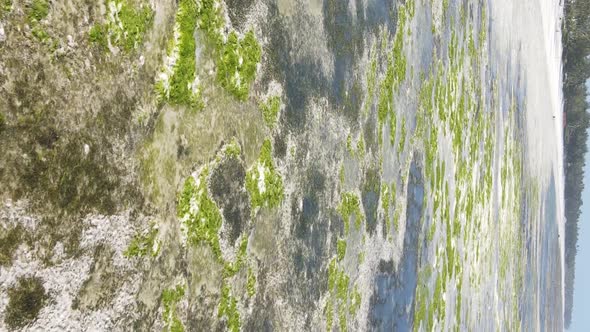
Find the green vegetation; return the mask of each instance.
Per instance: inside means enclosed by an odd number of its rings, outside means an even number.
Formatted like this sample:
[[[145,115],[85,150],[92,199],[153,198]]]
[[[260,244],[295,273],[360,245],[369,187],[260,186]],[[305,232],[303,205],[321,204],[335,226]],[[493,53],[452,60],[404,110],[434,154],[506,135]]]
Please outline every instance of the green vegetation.
[[[231,295],[231,291],[230,286],[224,283],[222,287],[221,294],[221,300],[218,311],[218,317],[220,318],[225,316],[227,320],[227,327],[229,331],[236,332],[240,331],[240,315],[237,308],[237,299]]]
[[[367,95],[363,112],[365,115],[369,113],[369,109],[373,102],[373,96],[375,92],[376,81],[377,75],[377,49],[375,45],[371,50],[371,55],[369,69],[367,73]]]
[[[398,6],[398,17],[395,37],[392,47],[387,57],[387,65],[384,77],[380,84],[378,101],[377,106],[377,115],[379,126],[378,128],[379,142],[382,142],[382,128],[388,119],[390,127],[390,141],[393,146],[395,143],[397,121],[394,106],[394,97],[399,87],[406,78],[407,59],[404,53],[404,38],[406,30],[407,13],[408,7],[411,13],[414,13],[413,2],[409,2]]]
[[[228,34],[227,41],[220,52],[220,56],[217,62],[217,78],[221,85],[240,100],[246,100],[249,93],[250,85],[255,79],[257,65],[260,61],[261,55],[261,49],[252,31],[248,31],[243,39],[239,39],[236,33],[233,31]]]
[[[163,318],[166,325],[167,330],[171,332],[184,332],[184,326],[177,313],[176,310],[177,303],[183,298],[185,294],[184,287],[180,285],[177,285],[176,288],[169,289],[165,289],[162,293],[161,300],[164,307],[163,312]]]
[[[31,32],[36,39],[42,43],[46,43],[50,40],[50,36],[44,28],[37,24],[35,24],[32,29]]]
[[[195,0],[181,0],[178,5],[179,7],[176,18],[176,24],[178,28],[178,39],[174,39],[168,55],[168,64],[160,78],[156,83],[156,90],[161,101],[166,101],[173,105],[184,105],[193,110],[201,110],[204,106],[196,75],[196,59],[195,52],[196,44],[194,36],[196,28],[196,18],[198,10]]]
[[[106,24],[96,24],[90,29],[89,34],[89,39],[91,42],[96,44],[105,50],[108,48],[108,25]]]
[[[405,56],[403,53],[404,48],[403,47],[406,25],[407,18],[406,7],[408,4],[398,6],[398,18],[395,37],[392,52],[393,59],[395,59],[393,70],[393,80],[393,88],[396,89],[405,80],[406,74],[407,61]]]
[[[150,7],[146,5],[137,10],[128,5],[126,2],[120,1],[121,8],[118,14],[119,19],[123,29],[119,31],[119,35],[115,37],[115,42],[122,46],[125,51],[130,51],[136,48],[143,43],[144,36],[148,28],[152,25],[154,13]]]
[[[197,23],[199,28],[204,31],[208,39],[216,50],[223,46],[223,36],[219,33],[225,25],[224,16],[223,18],[222,8],[216,0],[201,0],[197,9],[197,16],[198,20]]]
[[[246,176],[246,188],[250,196],[251,206],[254,213],[256,208],[263,207],[275,208],[282,202],[284,194],[283,181],[281,176],[276,169],[272,157],[272,147],[270,139],[266,139],[262,146],[258,161],[251,167]]]
[[[406,136],[407,135],[406,128],[406,122],[405,117],[402,117],[401,132],[400,134],[399,145],[397,152],[398,152],[398,155],[404,151]]]
[[[360,199],[356,194],[351,192],[347,192],[342,195],[341,203],[338,208],[338,211],[343,219],[345,228],[345,233],[347,234],[349,230],[349,226],[350,218],[353,214],[355,216],[356,226],[359,230],[362,221],[364,220],[364,216],[361,211],[360,204]]]
[[[484,277],[486,283],[499,282],[498,294],[507,307],[512,308],[518,300],[510,291],[521,282],[523,274],[518,270],[522,264],[522,244],[520,225],[516,220],[521,216],[520,180],[523,175],[521,163],[522,153],[519,149],[514,104],[503,124],[504,140],[497,140],[495,114],[505,114],[497,108],[497,84],[492,85],[492,110],[486,110],[485,98],[482,94],[488,83],[480,78],[479,62],[485,51],[485,34],[480,36],[480,48],[476,49],[472,31],[456,32],[454,26],[456,8],[449,7],[450,33],[446,56],[436,60],[427,77],[421,76],[421,83],[414,135],[411,142],[423,143],[425,160],[424,172],[430,190],[428,206],[432,208],[433,221],[424,228],[424,237],[428,246],[420,250],[431,250],[437,257],[434,271],[421,271],[415,296],[414,330],[431,330],[437,326],[444,326],[453,329],[464,329],[465,313],[462,308],[463,301],[461,297],[464,281],[469,283],[470,289],[478,289],[482,282],[481,270],[486,270],[492,276],[493,268],[492,257],[499,257],[498,282]],[[517,312],[510,317],[500,314],[507,330],[515,330],[520,319]],[[491,196],[495,180],[501,188],[497,203],[500,207],[497,218],[492,212],[496,198]],[[492,170],[498,146],[503,152],[499,161],[500,175],[496,180]],[[406,125],[402,119],[398,153],[404,150]],[[442,142],[451,145],[452,156],[440,156],[439,146]],[[486,232],[500,233],[500,243],[488,243]],[[465,26],[471,29],[474,25],[465,14]],[[447,317],[447,308],[454,308],[454,317]],[[463,270],[463,264],[470,264],[469,274]],[[484,27],[486,18],[482,17],[481,21]]]
[[[224,272],[223,274],[224,278],[228,278],[232,277],[239,272],[244,263],[246,259],[247,253],[248,237],[244,236],[242,240],[238,249],[236,260],[234,263],[230,262],[224,261]]]
[[[12,6],[13,0],[0,0],[0,18],[1,16],[2,18],[5,13],[9,13],[12,9]]]
[[[354,155],[354,149],[352,145],[352,137],[350,133],[349,134],[347,137],[346,144],[346,148],[352,158]]]
[[[390,115],[389,120],[390,130],[389,135],[390,133],[390,144],[393,146],[395,146],[396,135],[397,125],[397,117],[395,113],[393,111]]]
[[[34,0],[26,6],[27,21],[31,28],[31,32],[34,37],[40,42],[51,46],[52,45],[50,37],[41,23],[49,14],[50,6],[49,2],[46,0]],[[54,41],[53,45],[54,49],[56,47]]]
[[[397,205],[397,194],[396,183],[392,181],[391,188],[391,203],[394,208],[393,225],[396,232],[399,228],[400,210],[400,209]]]
[[[345,239],[339,239],[337,242],[337,257],[338,261],[342,261],[344,259],[346,251],[347,244]]]
[[[360,307],[362,298],[357,286],[355,285],[352,292],[351,297],[351,304],[349,308],[349,310],[350,314],[354,316],[357,312]]]
[[[41,279],[37,277],[26,277],[18,279],[18,284],[7,289],[9,301],[5,311],[4,321],[9,328],[14,329],[22,329],[36,319],[40,311],[45,305],[48,299],[46,292]]]
[[[487,38],[487,20],[486,7],[484,4],[481,8],[481,18],[479,32],[479,44],[480,48],[483,48],[486,40]]]
[[[255,79],[256,69],[261,57],[261,48],[252,30],[249,31],[240,39],[235,31],[230,31],[225,39],[223,35],[223,29],[225,22],[222,11],[222,7],[214,0],[201,0],[196,13],[198,27],[204,32],[210,45],[212,46],[217,68],[217,79],[222,86],[239,100],[246,100],[248,97],[250,86]]]
[[[384,218],[385,228],[386,238],[390,237],[391,226],[390,213],[389,215],[390,205],[390,199],[389,190],[388,186],[384,183],[382,184],[381,193],[381,198],[382,206],[384,213]]]
[[[239,331],[240,327],[240,317],[237,307],[239,297],[231,296],[231,282],[237,278],[244,278],[239,272],[247,266],[244,282],[246,295],[250,297],[254,296],[256,291],[256,276],[252,267],[248,265],[248,234],[242,234],[239,246],[235,254],[235,261],[229,261],[224,258],[221,251],[219,232],[223,220],[220,210],[211,197],[208,189],[209,181],[209,169],[214,168],[215,164],[226,158],[240,157],[241,151],[240,146],[234,137],[231,142],[222,147],[214,160],[208,165],[203,167],[199,172],[188,177],[185,181],[183,189],[179,196],[177,208],[178,217],[184,226],[183,231],[185,232],[188,243],[192,245],[206,245],[213,251],[216,261],[223,267],[221,297],[218,312],[219,317],[226,317],[228,330]],[[261,159],[258,163],[268,165],[265,158],[270,156],[270,150],[266,150],[269,154],[261,153]],[[270,148],[270,141],[267,140],[268,144],[267,148]]]
[[[204,167],[196,180],[194,176],[189,176],[185,181],[183,190],[180,196],[177,208],[177,213],[178,217],[186,227],[187,237],[188,242],[194,245],[204,242],[208,244],[219,261],[222,262],[221,251],[218,234],[222,221],[222,217],[218,207],[209,195],[207,184],[208,168]]]
[[[328,287],[330,291],[335,287],[336,283],[336,279],[338,275],[337,261],[336,258],[335,258],[330,261],[328,268]]]
[[[33,23],[34,22],[40,22],[48,16],[50,6],[47,0],[33,0],[30,4],[27,10],[28,14],[27,15],[29,22]]]
[[[280,109],[281,103],[281,98],[278,96],[274,96],[269,98],[265,103],[261,103],[260,108],[265,122],[268,127],[272,129],[275,125],[277,121]]]
[[[334,313],[337,312],[338,314],[339,325],[340,331],[347,331],[347,321],[348,315],[354,316],[360,306],[361,300],[361,295],[356,286],[353,287],[349,284],[351,283],[350,278],[343,269],[339,269],[337,265],[337,258],[333,258],[328,267],[328,286],[329,298],[325,308],[326,321],[328,330],[331,330],[334,319]]]
[[[365,145],[364,140],[362,135],[361,135],[357,143],[357,150],[356,154],[361,161],[364,160],[365,154]]]
[[[228,157],[236,158],[240,158],[241,152],[241,148],[236,138],[234,137],[233,137],[230,143],[227,144],[223,147],[221,155],[219,158]]]
[[[255,295],[256,289],[256,277],[251,268],[248,268],[247,281],[247,293],[249,297],[251,297]]]
[[[89,40],[98,45],[105,51],[108,46],[110,41],[111,45],[120,47],[126,52],[130,52],[138,48],[143,42],[145,34],[153,22],[154,12],[148,5],[144,5],[137,9],[130,5],[127,0],[115,0],[112,4],[108,1],[105,1],[107,9],[107,22],[95,24],[89,31]],[[112,12],[113,8],[116,11]]]
[[[158,255],[160,248],[160,243],[157,239],[158,232],[158,228],[156,224],[152,222],[149,228],[143,232],[135,235],[128,247],[124,253],[124,256],[129,258],[134,257],[143,257],[148,254],[153,257],[155,257]]]
[[[324,309],[324,313],[326,316],[326,322],[327,330],[330,331],[332,330],[333,322],[334,309],[334,305],[333,301],[329,300],[326,304],[325,308]]]

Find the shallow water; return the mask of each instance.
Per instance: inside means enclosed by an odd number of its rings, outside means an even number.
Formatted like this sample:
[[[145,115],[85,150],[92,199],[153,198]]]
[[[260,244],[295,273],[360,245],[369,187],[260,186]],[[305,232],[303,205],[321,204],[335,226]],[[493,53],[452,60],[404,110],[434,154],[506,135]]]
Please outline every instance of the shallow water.
[[[375,291],[371,297],[370,320],[369,329],[384,331],[403,331],[410,330],[413,324],[414,316],[413,310],[407,310],[413,306],[417,280],[417,271],[419,255],[419,238],[421,227],[424,198],[424,180],[422,174],[422,168],[416,155],[410,167],[407,201],[408,211],[408,218],[406,222],[406,230],[403,242],[403,252],[402,261],[395,269],[392,262],[380,261],[378,273],[375,277]]]

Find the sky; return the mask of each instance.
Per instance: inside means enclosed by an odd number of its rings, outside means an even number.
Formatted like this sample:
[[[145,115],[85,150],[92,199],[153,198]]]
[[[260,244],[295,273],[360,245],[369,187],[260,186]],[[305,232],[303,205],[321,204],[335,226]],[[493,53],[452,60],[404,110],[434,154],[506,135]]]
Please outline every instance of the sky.
[[[581,215],[579,220],[578,251],[576,258],[575,270],[574,293],[574,300],[571,325],[568,331],[575,332],[585,332],[590,331],[590,235],[590,153],[586,153],[585,161],[584,182],[584,190],[582,194],[583,205],[581,211]],[[590,136],[586,145],[590,147]],[[587,85],[590,89],[590,80]]]

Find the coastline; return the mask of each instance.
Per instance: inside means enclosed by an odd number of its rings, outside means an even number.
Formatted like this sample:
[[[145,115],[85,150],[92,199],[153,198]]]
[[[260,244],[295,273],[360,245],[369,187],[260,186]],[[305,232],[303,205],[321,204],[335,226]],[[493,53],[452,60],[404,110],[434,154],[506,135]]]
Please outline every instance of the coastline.
[[[565,221],[564,182],[563,109],[563,76],[561,23],[564,13],[562,0],[519,2],[515,3],[507,0],[489,2],[491,9],[491,28],[494,36],[492,40],[497,55],[506,54],[510,55],[500,60],[499,66],[509,67],[519,72],[523,80],[521,88],[525,90],[525,117],[526,147],[529,152],[526,163],[531,175],[539,180],[542,187],[547,187],[553,173],[557,198],[556,209],[561,265],[562,318],[564,313],[565,295]]]
[[[548,6],[547,2],[539,1],[542,15],[544,16],[543,22],[546,50],[549,74],[549,84],[551,84],[552,108],[552,112],[555,119],[554,123],[555,137],[556,142],[558,142],[556,152],[557,155],[555,172],[557,200],[557,223],[559,235],[559,243],[561,259],[562,293],[562,315],[564,314],[565,306],[565,219],[564,185],[565,181],[564,167],[563,122],[564,103],[563,94],[562,29],[561,21],[564,16],[564,8],[561,0],[553,1],[552,6]]]

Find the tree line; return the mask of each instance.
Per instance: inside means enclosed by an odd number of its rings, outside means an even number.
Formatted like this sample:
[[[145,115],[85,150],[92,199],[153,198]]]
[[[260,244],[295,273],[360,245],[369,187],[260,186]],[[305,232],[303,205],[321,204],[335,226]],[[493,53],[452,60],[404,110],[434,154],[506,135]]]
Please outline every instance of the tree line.
[[[566,219],[565,234],[565,285],[564,322],[566,329],[570,326],[573,307],[575,268],[575,262],[578,246],[578,233],[582,203],[582,194],[584,187],[584,177],[585,155],[588,148],[586,144],[588,136],[587,129],[590,125],[589,105],[587,99],[588,93],[586,83],[590,76],[590,0],[565,0],[565,17],[562,30],[564,73],[563,91],[564,95],[564,111],[566,115],[566,120],[564,133],[565,199],[565,215]]]

